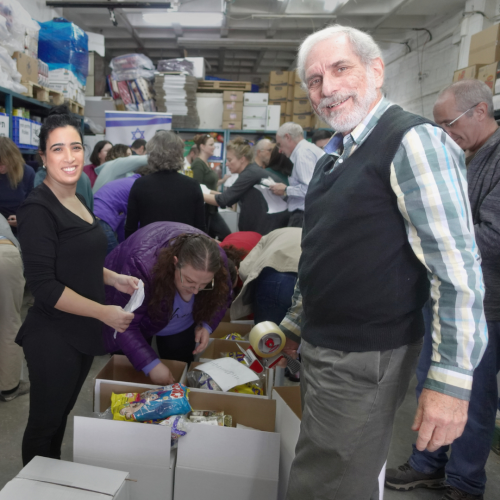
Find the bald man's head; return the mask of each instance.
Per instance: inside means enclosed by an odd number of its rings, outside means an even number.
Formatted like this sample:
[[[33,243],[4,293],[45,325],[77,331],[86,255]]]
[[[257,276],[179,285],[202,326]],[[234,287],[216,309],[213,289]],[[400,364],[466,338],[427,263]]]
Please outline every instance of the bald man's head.
[[[255,151],[254,160],[260,167],[265,168],[269,165],[271,153],[275,146],[271,140],[267,139],[263,139],[257,142],[255,147]]]

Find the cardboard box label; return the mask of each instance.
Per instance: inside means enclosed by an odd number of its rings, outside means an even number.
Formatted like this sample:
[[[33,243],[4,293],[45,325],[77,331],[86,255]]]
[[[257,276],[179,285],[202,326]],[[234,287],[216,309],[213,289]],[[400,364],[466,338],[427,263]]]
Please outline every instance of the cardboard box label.
[[[19,143],[21,144],[30,145],[31,143],[31,122],[28,120],[23,119],[19,120]]]
[[[2,113],[0,113],[0,137],[9,137],[9,129],[10,119],[9,115]]]

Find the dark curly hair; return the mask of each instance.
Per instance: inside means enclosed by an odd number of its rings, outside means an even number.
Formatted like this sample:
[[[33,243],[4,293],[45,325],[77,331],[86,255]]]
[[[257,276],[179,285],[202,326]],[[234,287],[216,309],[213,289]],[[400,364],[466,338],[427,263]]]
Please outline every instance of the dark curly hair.
[[[130,147],[124,144],[116,144],[112,146],[112,147],[108,152],[105,158],[105,162],[111,161],[116,159],[118,158],[125,157],[129,156],[127,154],[130,149]]]
[[[80,121],[73,115],[71,113],[69,109],[66,105],[60,105],[52,108],[49,112],[48,116],[42,124],[39,135],[39,151],[45,155],[48,137],[53,130],[70,126],[74,128],[79,133],[83,147],[83,139]]]
[[[229,275],[224,264],[219,247],[216,241],[202,234],[182,234],[168,242],[169,246],[161,250],[152,271],[153,279],[151,298],[148,305],[148,311],[152,318],[160,320],[171,315],[176,290],[174,273],[176,267],[181,268],[186,265],[190,265],[195,269],[214,273],[214,289],[198,293],[195,297],[193,309],[193,318],[196,323],[203,321],[208,323],[217,311],[227,304],[230,292]],[[177,266],[173,263],[175,255],[178,260]]]

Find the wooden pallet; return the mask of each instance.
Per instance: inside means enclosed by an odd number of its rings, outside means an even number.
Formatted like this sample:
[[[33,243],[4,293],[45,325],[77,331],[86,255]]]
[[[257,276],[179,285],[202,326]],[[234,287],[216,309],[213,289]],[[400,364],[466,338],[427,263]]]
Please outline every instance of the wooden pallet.
[[[204,80],[202,81],[198,81],[198,91],[213,91],[220,92],[228,90],[229,91],[236,91],[251,92],[251,82],[227,81],[218,81]]]
[[[63,93],[55,90],[44,87],[36,83],[32,82],[21,82],[28,90],[28,92],[23,94],[29,97],[31,97],[39,101],[49,103],[56,105],[64,104],[64,97]]]
[[[65,104],[67,105],[71,112],[77,114],[84,117],[84,113],[85,107],[72,100],[65,100]]]

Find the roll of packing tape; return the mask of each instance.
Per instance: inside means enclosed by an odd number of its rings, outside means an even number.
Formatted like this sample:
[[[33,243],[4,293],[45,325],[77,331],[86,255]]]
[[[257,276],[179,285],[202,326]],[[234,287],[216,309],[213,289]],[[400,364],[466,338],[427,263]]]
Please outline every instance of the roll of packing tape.
[[[249,341],[255,352],[259,356],[263,358],[268,358],[277,355],[284,347],[286,341],[286,337],[277,325],[273,322],[265,321],[254,326],[250,332],[249,337]]]

